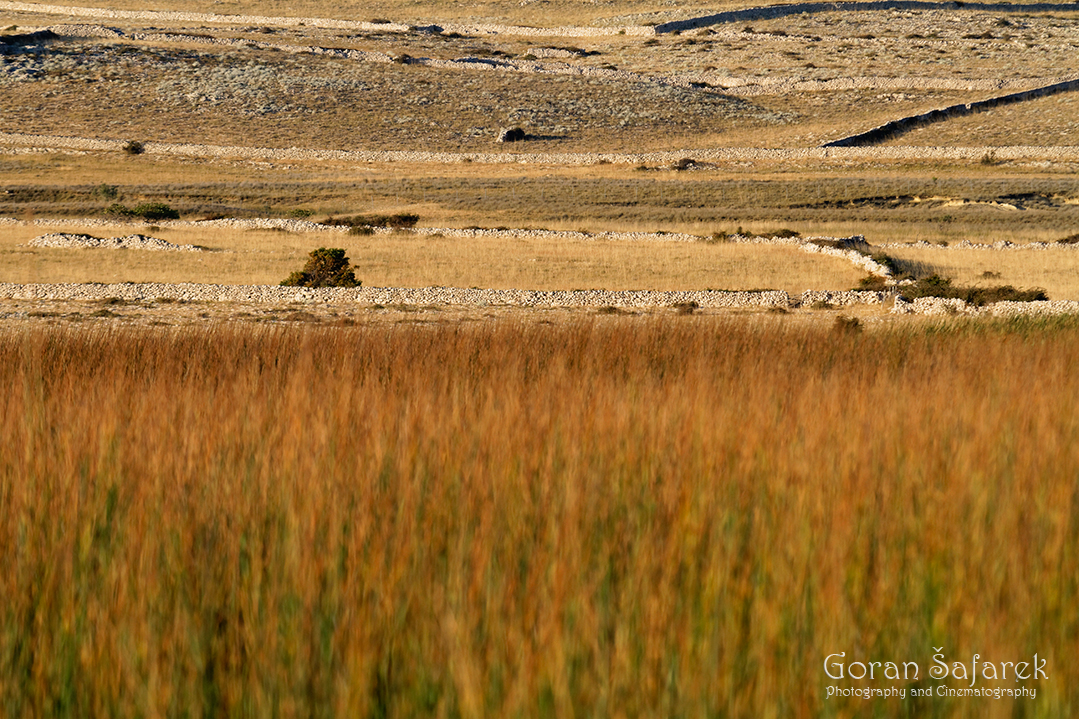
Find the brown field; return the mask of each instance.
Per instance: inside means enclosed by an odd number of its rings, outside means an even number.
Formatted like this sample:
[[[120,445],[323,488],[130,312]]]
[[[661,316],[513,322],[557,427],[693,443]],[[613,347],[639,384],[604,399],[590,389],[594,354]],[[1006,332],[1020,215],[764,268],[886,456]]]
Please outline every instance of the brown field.
[[[430,286],[551,289],[781,289],[797,294],[806,289],[852,288],[864,274],[843,259],[807,254],[794,248],[699,242],[572,240],[555,241],[523,237],[461,238],[416,236],[406,232],[362,237],[336,234],[183,228],[175,229],[114,226],[81,230],[100,237],[122,236],[138,230],[179,245],[191,244],[208,248],[205,252],[150,252],[134,250],[46,248],[25,247],[27,241],[46,232],[42,227],[24,226],[10,232],[0,246],[0,282],[208,282],[222,284],[276,284],[302,265],[309,251],[329,245],[345,248],[363,284],[380,287],[423,287]]]
[[[0,717],[709,717],[1066,719],[1079,715],[1079,497],[1078,320],[940,321],[891,315],[886,304],[784,311],[251,303],[110,299],[3,301],[0,325]],[[908,274],[948,276],[956,285],[1042,287],[1052,299],[1079,299],[1079,252],[956,250],[955,243],[1049,243],[1079,234],[1079,160],[1075,91],[922,127],[871,149],[815,159],[716,159],[710,148],[809,148],[916,113],[1041,86],[1079,75],[1079,26],[1071,5],[1037,13],[968,3],[917,9],[840,10],[743,20],[650,37],[646,26],[750,6],[740,2],[343,0],[160,0],[154,10],[440,24],[636,27],[642,34],[531,37],[515,32],[327,28],[262,20],[101,19],[0,9],[0,133],[45,133],[76,143],[0,138],[0,220],[0,262],[0,282],[172,282],[277,284],[319,246],[345,248],[363,285],[559,289],[852,289],[865,274],[844,260],[774,246],[672,241],[527,238],[530,229],[692,234],[798,232],[803,236],[864,237]],[[435,237],[212,229],[204,225],[97,224],[114,204],[166,203],[185,220],[227,218],[322,219],[412,212]],[[1047,662],[1036,679],[977,678],[974,687],[1036,690],[1036,698],[911,697],[913,689],[966,688],[972,680],[929,676],[936,651],[950,662]],[[111,238],[136,232],[208,249],[199,253],[28,248],[30,239],[63,228]],[[822,663],[842,651],[846,662],[917,662],[916,680],[828,678]],[[108,26],[124,36],[18,40],[19,32],[60,24]],[[310,158],[307,149],[408,151],[395,162]],[[154,142],[258,148],[260,160],[229,149],[182,157]],[[905,689],[905,698],[829,697],[829,687]],[[85,0],[83,7],[146,10],[145,0]],[[456,240],[447,229],[509,228],[507,235]],[[496,144],[499,129],[518,125],[528,134],[521,143]],[[964,159],[931,159],[939,147],[972,148]],[[152,145],[144,155],[118,151],[128,139]],[[120,140],[112,150],[88,149],[81,139]],[[27,222],[61,218],[64,228]]]
[[[887,143],[891,145],[970,145],[972,138],[978,138],[987,145],[1050,145],[1073,146],[1079,145],[1079,107],[1077,97],[1074,93],[1043,98],[1016,105],[997,108],[978,114],[952,120],[940,127],[920,128]]]
[[[214,326],[175,331],[7,329],[0,338],[0,552],[4,601],[0,614],[0,702],[9,716],[131,715],[567,716],[571,714],[737,716],[1073,716],[1076,710],[1077,496],[1069,479],[1079,470],[1075,322],[906,326],[851,333],[768,320],[599,318],[553,326],[530,323],[312,330]],[[966,687],[970,682],[928,678],[934,646],[954,661],[1047,661],[1034,699],[828,699],[827,686]],[[917,682],[835,682],[821,672],[825,656],[838,651],[853,660],[914,661],[921,666]]]

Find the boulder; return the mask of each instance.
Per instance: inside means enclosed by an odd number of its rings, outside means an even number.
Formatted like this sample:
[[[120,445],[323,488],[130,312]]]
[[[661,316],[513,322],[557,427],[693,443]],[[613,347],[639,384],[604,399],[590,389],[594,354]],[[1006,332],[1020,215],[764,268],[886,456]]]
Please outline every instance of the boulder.
[[[497,142],[502,143],[523,141],[527,139],[527,135],[523,129],[519,127],[515,127],[511,128],[504,128],[500,130]]]

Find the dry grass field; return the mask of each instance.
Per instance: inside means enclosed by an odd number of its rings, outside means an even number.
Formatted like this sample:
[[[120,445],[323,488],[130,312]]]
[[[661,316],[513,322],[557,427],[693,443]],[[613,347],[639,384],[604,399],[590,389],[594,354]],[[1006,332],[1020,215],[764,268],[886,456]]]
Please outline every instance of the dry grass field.
[[[44,233],[41,227],[25,226],[7,233],[0,245],[0,282],[208,282],[222,284],[276,284],[300,267],[309,251],[327,244],[344,248],[364,285],[380,287],[425,287],[430,286],[550,289],[620,289],[682,290],[693,289],[781,289],[796,294],[808,289],[852,288],[864,274],[843,259],[809,254],[790,247],[696,242],[573,240],[552,241],[524,236],[468,239],[418,236],[405,232],[370,236],[197,228],[148,230],[152,235],[178,245],[191,244],[208,248],[203,252],[152,252],[133,250],[27,247],[27,241]],[[116,226],[81,230],[102,237],[123,236],[141,228]]]
[[[767,320],[609,318],[553,326],[515,320],[492,324],[311,330],[222,325],[181,330],[5,328],[0,335],[0,477],[0,705],[7,716],[565,716],[569,715],[1067,717],[1079,710],[1076,687],[1079,501],[1070,478],[1079,470],[1075,322],[896,326],[860,333]],[[914,688],[971,684],[928,677],[935,646],[948,661],[1045,661],[1045,676],[1022,684],[979,679],[976,686],[1036,689],[1032,698],[912,698]],[[842,651],[847,660],[918,662],[918,681],[832,681],[821,670],[825,656]],[[904,687],[906,698],[828,698],[834,687]]]
[[[1079,493],[1076,317],[962,320],[892,315],[892,303],[762,307],[515,307],[507,304],[311,303],[299,292],[273,300],[7,296],[0,312],[0,717],[707,717],[1068,719],[1079,714]],[[851,290],[867,275],[848,260],[786,246],[721,242],[726,233],[866,238],[864,249],[921,280],[937,274],[962,287],[1043,288],[1051,300],[1079,300],[1079,250],[958,248],[957,244],[1056,243],[1079,235],[1079,88],[927,124],[862,148],[819,147],[906,117],[1079,78],[1079,5],[798,5],[763,8],[736,1],[486,0],[160,0],[151,9],[215,16],[101,15],[100,10],[149,11],[145,0],[87,0],[65,11],[0,2],[0,283],[279,283],[319,247],[344,248],[363,287],[536,289]],[[197,224],[216,218],[326,221],[414,213],[421,232],[357,234]],[[111,238],[139,232],[202,252],[30,247],[31,239],[60,229]],[[116,206],[168,205],[182,220],[116,222]],[[823,664],[840,651],[849,669],[879,661],[874,679],[830,678]],[[967,687],[1033,691],[1034,697],[945,697],[936,692]],[[1043,673],[1023,681],[996,673],[1038,655]],[[886,662],[917,662],[917,679],[880,678]],[[903,697],[851,697],[851,690],[894,688]],[[929,674],[939,652],[953,677]],[[729,13],[679,30],[662,25]],[[496,142],[512,126],[524,132],[521,142]]]

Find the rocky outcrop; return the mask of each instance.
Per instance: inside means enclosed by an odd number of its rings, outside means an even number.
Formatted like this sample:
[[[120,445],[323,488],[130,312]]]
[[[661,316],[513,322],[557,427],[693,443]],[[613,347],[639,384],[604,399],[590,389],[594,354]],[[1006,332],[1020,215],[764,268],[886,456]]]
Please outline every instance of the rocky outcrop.
[[[498,143],[517,142],[527,140],[527,135],[523,129],[519,127],[514,127],[512,128],[504,128],[500,130],[497,140]]]

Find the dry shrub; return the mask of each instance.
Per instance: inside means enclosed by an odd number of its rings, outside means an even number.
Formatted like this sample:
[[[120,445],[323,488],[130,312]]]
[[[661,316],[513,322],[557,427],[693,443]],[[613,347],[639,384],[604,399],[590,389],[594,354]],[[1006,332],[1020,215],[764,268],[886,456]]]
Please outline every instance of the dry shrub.
[[[361,284],[356,278],[348,258],[345,254],[345,250],[338,248],[318,248],[310,253],[303,270],[291,273],[288,278],[279,283],[283,286],[314,287],[356,287]]]

